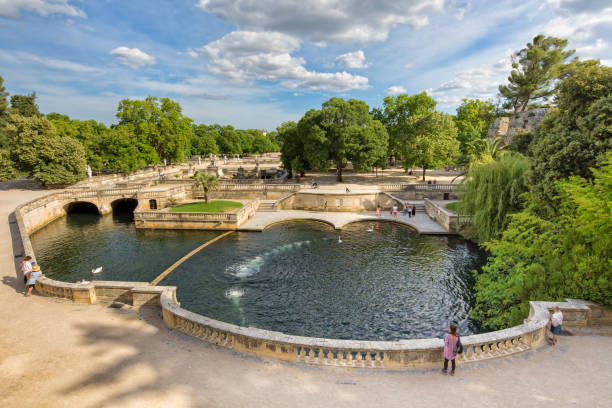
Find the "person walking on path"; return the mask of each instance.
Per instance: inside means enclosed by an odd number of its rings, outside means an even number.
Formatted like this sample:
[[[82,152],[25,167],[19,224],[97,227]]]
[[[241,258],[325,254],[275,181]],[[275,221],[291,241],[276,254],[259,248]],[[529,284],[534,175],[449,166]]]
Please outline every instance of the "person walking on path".
[[[380,206],[377,205],[376,210],[376,216],[379,217],[380,215],[380,210],[381,212],[380,207]]]
[[[34,265],[33,264],[31,273],[28,274],[28,279],[26,285],[26,291],[23,296],[31,296],[32,289],[35,287],[36,282],[39,277],[44,276],[41,271],[39,265]]]
[[[328,210],[328,205],[327,201],[325,201],[324,206],[324,211],[327,212]]]
[[[414,204],[412,207],[412,217],[415,217],[416,215],[416,207]]]
[[[558,340],[558,335],[561,334],[562,328],[563,314],[558,306],[553,307],[553,313],[551,313],[551,325],[552,341],[551,345],[553,346],[557,344]]]
[[[454,375],[455,369],[456,346],[459,340],[459,336],[457,332],[457,328],[453,323],[449,327],[449,333],[445,334],[444,341],[444,367],[442,371],[445,376],[448,372],[448,362],[451,361],[451,369],[450,376]]]
[[[394,205],[392,211],[394,217],[397,217],[397,212],[398,208],[397,205]]]
[[[25,256],[21,263],[21,271],[23,275],[23,280],[25,285],[27,282],[28,277],[27,275],[32,272],[32,257],[28,255],[29,256]]]

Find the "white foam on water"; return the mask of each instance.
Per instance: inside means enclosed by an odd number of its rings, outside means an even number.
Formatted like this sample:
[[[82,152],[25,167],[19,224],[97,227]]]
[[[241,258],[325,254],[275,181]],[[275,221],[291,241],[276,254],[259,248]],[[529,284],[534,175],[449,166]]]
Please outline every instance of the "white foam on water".
[[[243,289],[239,289],[233,288],[235,289],[230,289],[226,290],[225,295],[228,298],[239,298],[243,296],[245,292]]]
[[[226,271],[235,276],[241,278],[245,278],[258,273],[268,257],[282,253],[294,248],[299,248],[312,242],[309,240],[305,240],[287,244],[274,248],[246,262],[236,265],[230,266]]]

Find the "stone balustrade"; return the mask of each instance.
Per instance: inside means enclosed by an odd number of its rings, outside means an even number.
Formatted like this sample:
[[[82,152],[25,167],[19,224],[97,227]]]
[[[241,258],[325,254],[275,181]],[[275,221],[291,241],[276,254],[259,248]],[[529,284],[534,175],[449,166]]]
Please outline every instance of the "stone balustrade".
[[[408,191],[431,192],[457,192],[457,184],[417,184],[397,183],[394,184],[384,184],[378,185],[379,191]]]
[[[299,191],[301,186],[298,184],[220,184],[218,188],[214,190],[221,191],[283,191]]]
[[[149,305],[161,308],[164,322],[169,327],[199,339],[241,352],[293,362],[325,366],[398,369],[407,368],[423,368],[440,366],[443,359],[443,340],[438,338],[391,341],[373,341],[343,340],[303,337],[249,327],[243,327],[215,320],[183,309],[177,300],[175,287],[150,285],[144,282],[118,282],[96,281],[84,283],[65,283],[42,277],[36,283],[37,290],[45,295],[69,299],[77,303],[91,304],[100,301],[119,301],[137,306]],[[559,306],[564,314],[564,327],[586,327],[609,323],[611,313],[600,306],[583,300],[568,299],[564,302],[530,302],[530,314],[523,324],[503,330],[461,337],[465,352],[457,357],[460,363],[468,363],[509,356],[535,349],[545,344],[549,326],[549,312],[555,306]],[[36,203],[29,203],[16,208],[15,214],[25,252],[35,257],[23,218]],[[47,202],[50,198],[46,197],[36,201]],[[255,203],[245,213],[257,208]]]
[[[221,213],[191,212],[177,212],[161,211],[139,210],[134,211],[134,220],[136,228],[201,229],[228,230],[235,230],[247,220],[255,214],[261,201],[257,198],[252,200],[233,212]]]

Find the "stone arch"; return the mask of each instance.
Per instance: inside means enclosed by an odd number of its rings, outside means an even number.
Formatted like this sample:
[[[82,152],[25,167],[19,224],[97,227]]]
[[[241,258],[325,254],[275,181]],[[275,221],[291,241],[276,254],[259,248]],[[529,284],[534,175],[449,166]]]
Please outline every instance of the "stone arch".
[[[369,222],[375,221],[380,222],[393,223],[401,225],[406,226],[418,233],[420,233],[419,229],[414,225],[407,222],[402,221],[393,219],[389,219],[377,217],[371,217],[365,218],[350,221],[337,228],[339,229],[343,229],[349,225],[354,223]]]
[[[75,201],[68,203],[64,206],[64,210],[68,213],[90,213],[101,214],[100,208],[92,202],[88,201]]]
[[[288,218],[290,219],[285,219],[277,221],[274,221],[266,225],[263,229],[264,230],[272,226],[284,223],[296,221],[311,221],[318,222],[326,224],[330,226],[334,229],[337,229],[335,225],[331,222],[323,219],[315,218]]]
[[[115,200],[110,203],[113,212],[118,211],[133,212],[138,205],[138,200],[134,198],[120,198]]]

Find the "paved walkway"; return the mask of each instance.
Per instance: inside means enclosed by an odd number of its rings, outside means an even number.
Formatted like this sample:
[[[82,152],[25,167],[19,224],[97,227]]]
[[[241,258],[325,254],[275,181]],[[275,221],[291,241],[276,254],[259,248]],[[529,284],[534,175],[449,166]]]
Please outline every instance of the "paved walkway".
[[[147,407],[351,407],[608,407],[612,398],[612,337],[592,336],[561,337],[559,347],[544,347],[539,351],[508,358],[459,367],[456,377],[445,377],[436,371],[390,371],[311,367],[257,359],[205,344],[167,329],[155,309],[132,310],[115,309],[99,305],[81,306],[62,300],[37,296],[23,298],[23,286],[15,270],[13,244],[10,231],[15,225],[9,223],[9,215],[17,204],[44,195],[47,191],[9,190],[0,184],[0,276],[0,404],[1,408],[54,407]]]
[[[395,222],[411,226],[413,228],[421,234],[449,234],[446,230],[436,222],[430,219],[426,214],[420,213],[413,217],[409,217],[400,213],[395,217],[390,215],[388,211],[384,211],[378,218],[375,212],[325,212],[293,210],[282,210],[280,211],[258,212],[249,220],[240,226],[239,230],[246,231],[262,231],[267,227],[276,223],[294,220],[314,220],[324,222],[332,226],[336,229],[341,229],[350,223],[364,221],[378,221]]]

